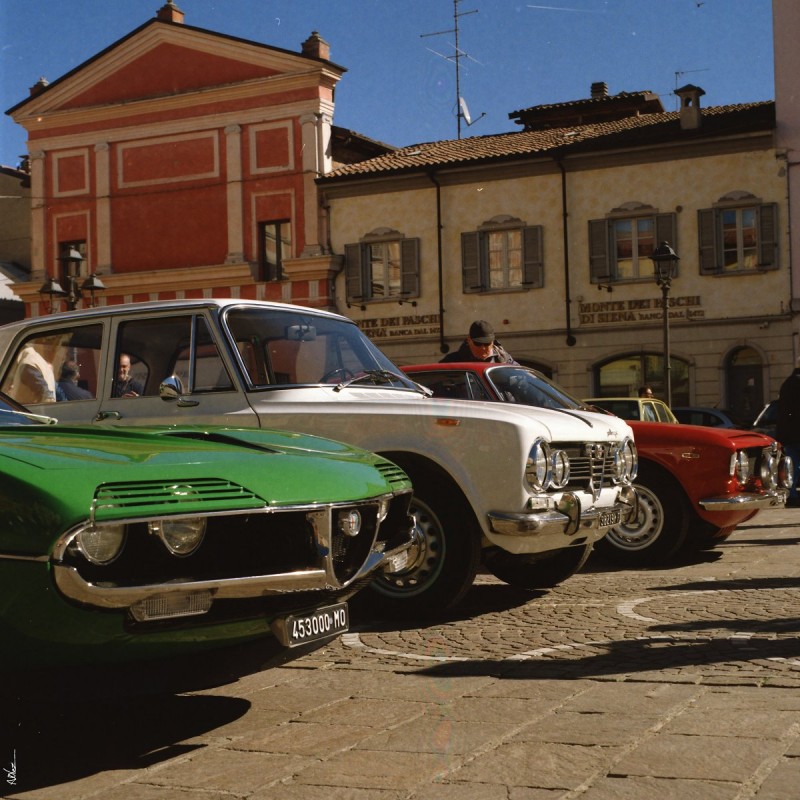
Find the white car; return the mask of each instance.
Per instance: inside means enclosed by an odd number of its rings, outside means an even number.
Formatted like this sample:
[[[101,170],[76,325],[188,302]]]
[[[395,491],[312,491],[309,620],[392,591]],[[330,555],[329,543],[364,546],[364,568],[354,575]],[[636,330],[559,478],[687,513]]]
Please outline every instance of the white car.
[[[99,425],[223,424],[299,431],[344,441],[381,454],[405,469],[414,486],[415,543],[405,565],[395,564],[371,584],[375,603],[394,611],[417,615],[454,606],[470,587],[481,564],[502,580],[531,590],[552,587],[582,567],[595,541],[636,511],[636,496],[631,484],[638,467],[632,431],[625,421],[600,413],[432,399],[427,391],[409,379],[346,317],[287,304],[231,299],[198,299],[111,306],[23,320],[0,327],[0,389],[15,397],[22,377],[47,357],[53,373],[43,377],[48,390],[34,400],[25,386],[28,407],[55,416],[61,424],[94,422]],[[131,370],[117,374],[121,356]]]

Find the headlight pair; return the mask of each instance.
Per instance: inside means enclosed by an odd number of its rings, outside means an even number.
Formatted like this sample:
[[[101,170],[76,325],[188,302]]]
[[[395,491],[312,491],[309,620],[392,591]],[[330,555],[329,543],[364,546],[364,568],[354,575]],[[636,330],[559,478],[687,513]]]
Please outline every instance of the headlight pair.
[[[570,463],[568,455],[564,450],[552,448],[544,439],[537,439],[530,450],[525,471],[525,477],[530,487],[536,491],[544,491],[550,489],[559,489],[564,487],[568,484],[570,476]]]
[[[103,565],[113,562],[123,550],[127,535],[127,525],[123,523],[101,523],[84,528],[75,535],[72,543],[82,555],[92,564]],[[181,557],[189,556],[198,549],[204,538],[206,527],[206,517],[187,517],[183,518],[165,518],[151,521],[147,523],[148,532],[159,537],[169,552],[174,556]]]

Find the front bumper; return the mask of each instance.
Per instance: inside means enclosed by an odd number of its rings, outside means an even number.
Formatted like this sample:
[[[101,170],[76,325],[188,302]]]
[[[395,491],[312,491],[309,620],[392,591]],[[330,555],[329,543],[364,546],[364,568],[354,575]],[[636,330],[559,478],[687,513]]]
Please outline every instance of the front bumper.
[[[782,489],[762,494],[749,493],[700,499],[699,506],[706,511],[712,512],[735,511],[753,511],[761,509],[781,507],[785,505],[788,495],[788,490]]]
[[[613,505],[599,508],[595,506],[583,510],[579,496],[566,492],[555,508],[528,512],[488,512],[488,518],[492,543],[512,553],[538,553],[561,549],[579,544],[593,543],[603,537],[610,528],[636,513],[637,500],[634,488],[627,486],[621,488],[616,501]]]

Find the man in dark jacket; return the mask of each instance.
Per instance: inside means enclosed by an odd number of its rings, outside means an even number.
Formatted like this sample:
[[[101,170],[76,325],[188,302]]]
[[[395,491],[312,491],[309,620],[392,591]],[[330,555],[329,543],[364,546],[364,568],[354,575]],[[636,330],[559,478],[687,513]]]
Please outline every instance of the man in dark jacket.
[[[451,362],[484,362],[518,364],[502,347],[496,339],[494,330],[490,323],[479,319],[471,324],[468,336],[457,350],[450,353],[440,360],[440,363]]]
[[[797,365],[791,374],[782,384],[779,395],[776,437],[782,444],[786,453],[792,458],[795,466],[794,478],[786,506],[800,507],[800,498],[797,491],[798,470],[800,470],[800,358]]]

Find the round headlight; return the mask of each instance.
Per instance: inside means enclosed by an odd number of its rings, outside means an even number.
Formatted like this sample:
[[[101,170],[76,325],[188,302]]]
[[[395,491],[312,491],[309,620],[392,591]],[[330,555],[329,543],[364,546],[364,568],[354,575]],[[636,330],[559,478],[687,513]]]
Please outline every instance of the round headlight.
[[[740,482],[745,483],[750,476],[750,464],[746,451],[738,450],[731,456],[730,475],[736,477]]]
[[[362,523],[362,519],[358,510],[354,509],[344,511],[340,511],[338,517],[338,527],[346,536],[353,537],[357,536],[361,529]]]
[[[83,529],[77,535],[74,541],[82,555],[93,564],[100,565],[111,563],[118,557],[122,550],[125,542],[126,526],[120,523],[118,524],[104,524]]]
[[[552,464],[550,456],[550,448],[547,442],[541,439],[537,439],[531,448],[526,465],[525,476],[528,483],[534,490],[539,491],[547,489],[549,487],[552,475]]]
[[[770,454],[765,454],[760,461],[759,475],[763,488],[768,490],[777,486],[778,476],[778,459]]]
[[[778,471],[778,479],[781,487],[791,489],[794,479],[794,465],[791,456],[784,454],[780,461]]]
[[[186,518],[165,518],[148,523],[148,529],[150,533],[158,536],[162,541],[171,554],[182,557],[190,555],[197,550],[204,538],[206,527],[206,517],[188,517]]]
[[[568,456],[564,450],[555,450],[551,456],[551,472],[552,476],[551,483],[552,487],[558,489],[565,487],[568,484],[570,476],[570,464]]]
[[[638,472],[638,455],[635,444],[632,439],[626,438],[621,443],[614,453],[614,480],[618,483],[630,483],[634,481]]]

